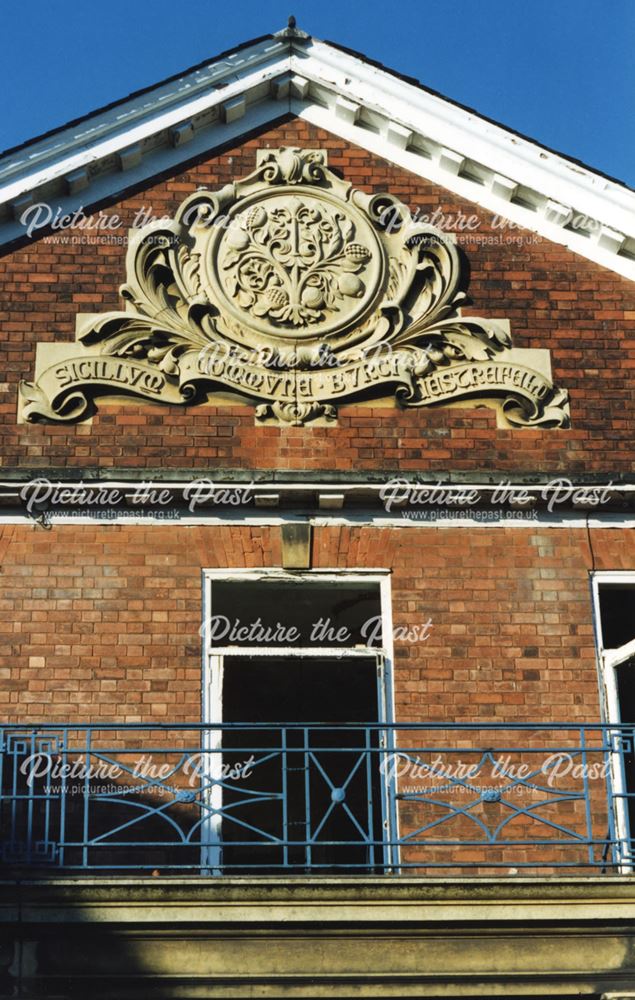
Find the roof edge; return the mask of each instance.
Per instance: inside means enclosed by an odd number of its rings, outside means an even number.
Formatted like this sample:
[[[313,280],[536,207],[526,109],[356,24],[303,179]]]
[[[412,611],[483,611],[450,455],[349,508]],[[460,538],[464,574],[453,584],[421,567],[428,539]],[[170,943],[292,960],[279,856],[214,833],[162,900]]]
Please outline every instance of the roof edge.
[[[0,246],[14,245],[25,235],[24,214],[36,200],[54,204],[62,215],[101,202],[204,153],[209,155],[289,113],[300,117],[445,188],[478,205],[626,277],[635,279],[635,190],[511,130],[350,49],[315,39],[291,25],[281,31],[254,39],[60,127],[0,154]]]
[[[112,110],[149,93],[164,85],[177,81],[190,74],[205,68],[211,64],[232,56],[259,43],[279,37],[279,33],[270,33],[255,38],[223,51],[216,55],[199,62],[150,85],[131,91],[128,95],[93,109],[86,113],[6,149],[0,151],[0,162],[5,157],[21,151],[42,141],[83,123],[100,114]]]

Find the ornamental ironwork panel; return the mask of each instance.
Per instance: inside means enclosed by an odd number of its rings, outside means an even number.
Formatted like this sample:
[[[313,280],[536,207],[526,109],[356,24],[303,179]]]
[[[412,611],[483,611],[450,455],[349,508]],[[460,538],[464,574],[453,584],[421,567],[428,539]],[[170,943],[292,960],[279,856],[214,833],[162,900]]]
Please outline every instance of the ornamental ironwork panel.
[[[567,871],[633,872],[635,794],[632,790],[632,726],[513,723],[441,724],[221,723],[213,725],[129,724],[6,726],[0,729],[0,865],[11,870],[41,868],[71,871],[190,871],[210,874],[440,872],[491,874],[499,870],[551,873]]]

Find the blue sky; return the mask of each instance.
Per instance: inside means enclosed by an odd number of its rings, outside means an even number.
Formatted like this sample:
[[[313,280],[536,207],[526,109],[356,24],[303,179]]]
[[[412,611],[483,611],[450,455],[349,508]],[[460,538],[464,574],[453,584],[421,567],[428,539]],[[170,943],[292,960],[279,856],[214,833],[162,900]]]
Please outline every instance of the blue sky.
[[[246,40],[283,27],[292,12],[304,30],[363,53],[477,111],[635,187],[635,0],[416,0],[353,2],[328,0],[111,0],[101,5],[94,0],[5,0],[0,9],[4,45],[0,73],[0,150],[9,147],[164,78]]]

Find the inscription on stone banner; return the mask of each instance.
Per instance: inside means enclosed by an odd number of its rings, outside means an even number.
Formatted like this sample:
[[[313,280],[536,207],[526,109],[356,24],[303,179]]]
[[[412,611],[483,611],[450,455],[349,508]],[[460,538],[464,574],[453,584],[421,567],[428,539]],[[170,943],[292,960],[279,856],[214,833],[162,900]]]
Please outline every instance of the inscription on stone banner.
[[[547,351],[514,350],[507,323],[464,315],[465,294],[461,289],[461,260],[452,239],[429,226],[416,224],[405,206],[389,194],[365,195],[330,170],[323,150],[260,150],[254,172],[217,191],[198,190],[184,201],[172,221],[158,220],[132,232],[126,260],[127,281],[121,288],[126,310],[78,317],[76,344],[38,344],[35,381],[20,383],[22,420],[72,421],[88,417],[101,397],[130,395],[160,403],[195,405],[229,390],[255,405],[255,419],[300,424],[317,419],[334,420],[342,403],[393,397],[403,407],[450,405],[470,398],[495,407],[504,427],[567,426],[567,393],[552,384]]]
[[[550,384],[534,372],[507,364],[488,364],[482,365],[457,366],[453,369],[423,379],[420,385],[422,398],[438,399],[450,397],[456,394],[486,387],[498,386],[511,390],[517,389],[525,391],[529,396],[538,400],[543,400],[548,396],[551,389]]]
[[[128,388],[138,388],[146,392],[160,395],[165,383],[165,377],[158,373],[127,362],[104,359],[85,359],[75,361],[65,365],[61,365],[55,369],[55,376],[61,389],[88,382],[97,381],[108,383],[115,383]]]

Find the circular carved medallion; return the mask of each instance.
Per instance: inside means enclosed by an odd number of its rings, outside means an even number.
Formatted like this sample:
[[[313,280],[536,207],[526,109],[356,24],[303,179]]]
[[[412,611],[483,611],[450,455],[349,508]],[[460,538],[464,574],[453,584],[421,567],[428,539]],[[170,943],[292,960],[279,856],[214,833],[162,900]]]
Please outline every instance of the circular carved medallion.
[[[371,225],[355,207],[303,188],[294,188],[292,192],[260,195],[251,202],[240,202],[240,209],[226,218],[227,225],[218,229],[210,243],[208,263],[210,277],[216,294],[240,323],[245,335],[251,330],[272,338],[321,339],[348,329],[373,307],[383,275],[383,253]]]

